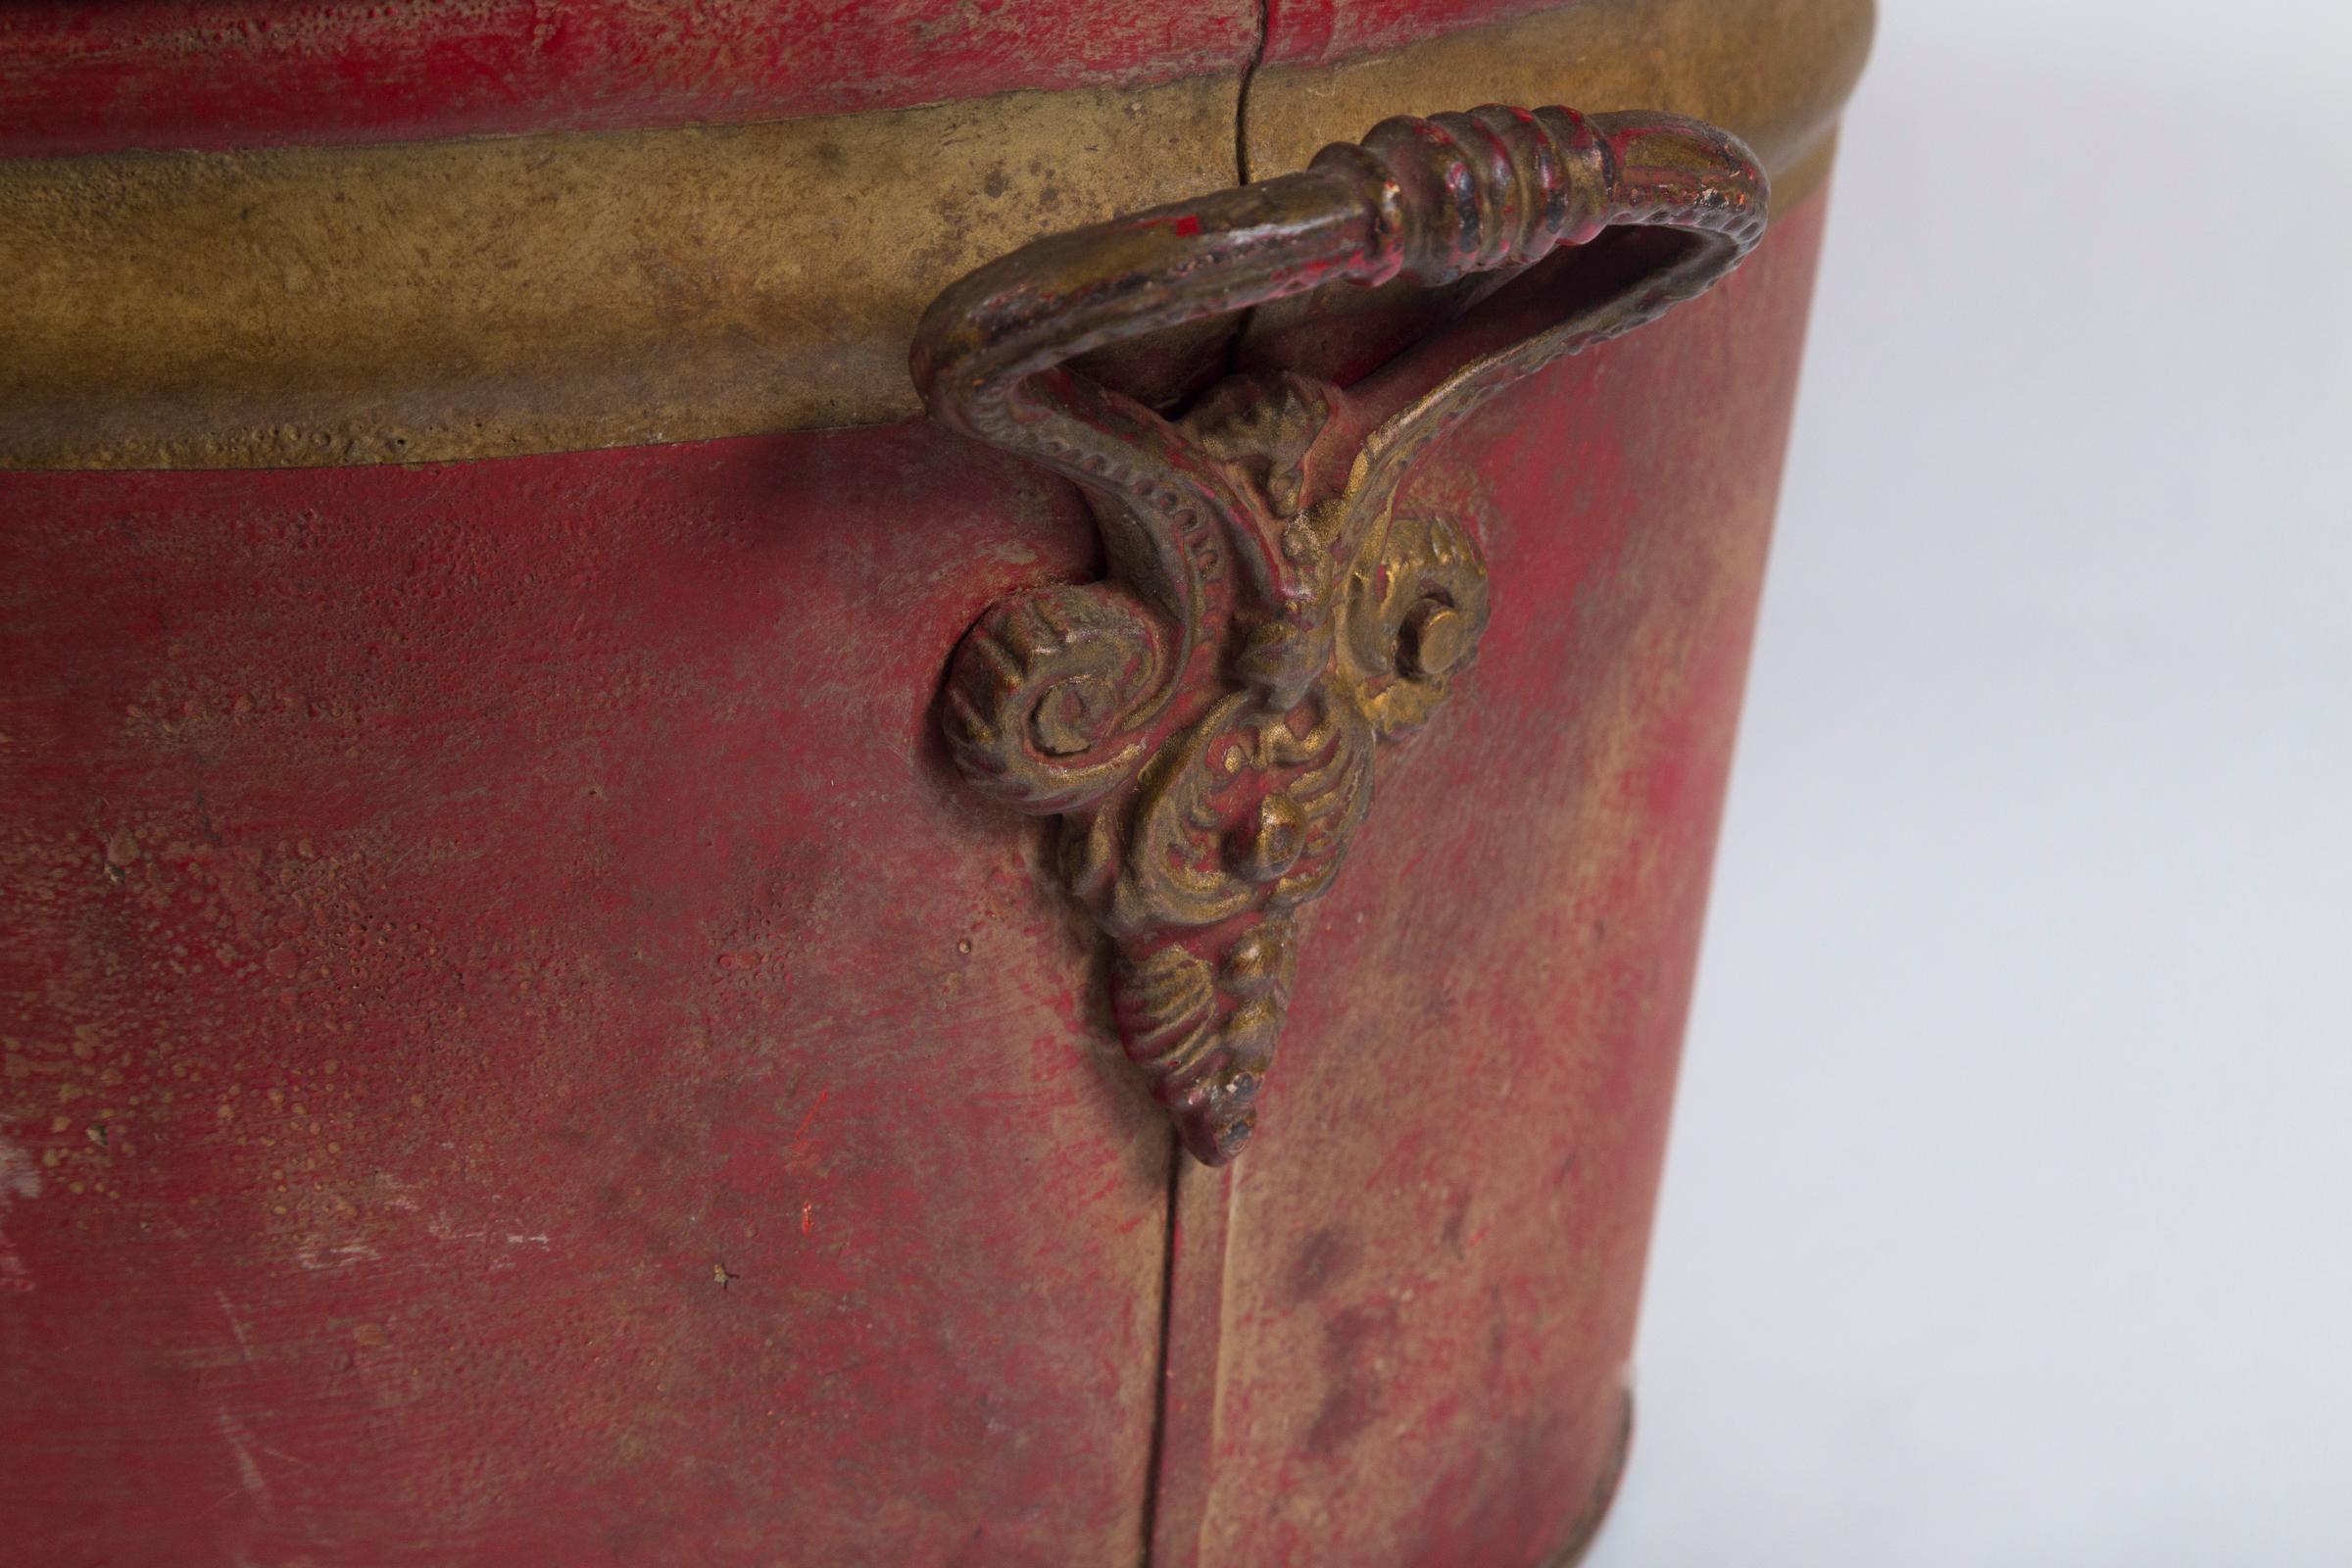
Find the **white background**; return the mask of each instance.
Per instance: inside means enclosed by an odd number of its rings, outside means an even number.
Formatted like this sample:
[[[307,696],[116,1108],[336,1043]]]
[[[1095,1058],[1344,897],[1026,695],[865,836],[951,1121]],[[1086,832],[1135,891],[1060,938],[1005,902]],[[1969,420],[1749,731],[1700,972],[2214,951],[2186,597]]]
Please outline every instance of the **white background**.
[[[1883,0],[1877,51],[1850,112],[1685,1067],[1640,1346],[1636,1459],[1592,1568],[1884,1568],[2352,1564],[2352,7],[2270,3]]]

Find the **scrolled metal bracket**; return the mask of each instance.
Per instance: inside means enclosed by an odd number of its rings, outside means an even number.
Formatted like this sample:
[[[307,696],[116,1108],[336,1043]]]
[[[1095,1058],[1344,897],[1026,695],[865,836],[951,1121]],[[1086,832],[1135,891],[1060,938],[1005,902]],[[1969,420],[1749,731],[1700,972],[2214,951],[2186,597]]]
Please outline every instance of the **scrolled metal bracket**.
[[[1063,876],[1115,945],[1111,994],[1119,1034],[1194,1156],[1212,1165],[1232,1159],[1249,1139],[1296,973],[1298,907],[1328,890],[1372,799],[1374,743],[1403,737],[1425,722],[1474,657],[1489,614],[1489,581],[1478,543],[1461,520],[1398,510],[1397,485],[1423,447],[1511,381],[1697,295],[1743,258],[1764,230],[1767,184],[1751,153],[1731,134],[1680,116],[1490,108],[1381,123],[1360,144],[1327,147],[1304,172],[1041,239],[970,273],[934,300],[915,334],[911,372],[935,419],[1070,478],[1093,499],[1109,569],[1099,583],[1033,588],[991,606],[954,652],[941,706],[948,743],[970,784],[1017,810],[1063,819]],[[1461,320],[1347,389],[1285,372],[1230,377],[1172,420],[1071,368],[1074,357],[1124,339],[1343,282],[1446,284],[1481,272],[1496,287]],[[1676,255],[1600,299],[1518,299],[1501,286],[1554,250],[1637,223],[1687,235]]]

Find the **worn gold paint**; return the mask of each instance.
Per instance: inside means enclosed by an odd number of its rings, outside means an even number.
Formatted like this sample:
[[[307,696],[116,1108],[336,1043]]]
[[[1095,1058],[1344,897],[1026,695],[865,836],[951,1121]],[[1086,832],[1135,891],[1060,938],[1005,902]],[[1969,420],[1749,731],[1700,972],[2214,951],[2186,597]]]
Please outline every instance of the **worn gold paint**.
[[[944,283],[1028,237],[1232,182],[1234,81],[1198,78],[1141,92],[1025,93],[909,111],[735,126],[368,147],[27,161],[0,166],[0,275],[12,279],[16,308],[0,327],[0,462],[19,466],[270,466],[475,458],[885,420],[917,412],[905,362],[915,316]]]
[[[904,357],[921,307],[951,279],[1033,236],[1233,183],[1238,81],[1215,76],[1129,92],[1022,93],[921,109],[750,125],[220,154],[137,154],[0,163],[0,276],[11,280],[12,308],[0,321],[0,467],[245,467],[456,460],[881,421],[918,413]],[[1785,207],[1818,180],[1835,116],[1868,43],[1868,0],[1592,0],[1588,4],[1332,68],[1262,70],[1253,80],[1245,138],[1253,174],[1279,173],[1386,116],[1494,101],[1669,109],[1714,119],[1758,148]]]

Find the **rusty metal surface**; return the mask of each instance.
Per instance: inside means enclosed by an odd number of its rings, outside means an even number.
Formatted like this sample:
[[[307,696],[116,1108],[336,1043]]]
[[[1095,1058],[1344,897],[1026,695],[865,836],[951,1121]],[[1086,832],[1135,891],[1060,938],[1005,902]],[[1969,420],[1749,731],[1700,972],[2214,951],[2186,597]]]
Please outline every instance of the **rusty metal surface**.
[[[397,144],[0,160],[0,274],[12,279],[11,310],[0,320],[0,467],[269,466],[444,461],[887,420],[920,412],[903,371],[905,348],[923,305],[962,271],[1034,236],[1226,182],[1301,168],[1314,149],[1395,113],[1428,114],[1477,100],[1579,103],[1590,111],[1657,106],[1723,123],[1757,150],[1784,203],[1811,188],[1869,32],[1869,0],[1592,0],[1331,64],[1306,39],[1252,74],[1236,161],[1241,68],[1149,87],[1014,92],[967,102],[762,123]],[[1402,24],[1349,11],[1334,36],[1395,44]]]
[[[1061,818],[1063,874],[1117,947],[1111,994],[1123,1041],[1197,1159],[1222,1164],[1249,1140],[1296,975],[1298,907],[1327,892],[1373,799],[1373,746],[1419,730],[1474,656],[1490,611],[1486,565],[1462,517],[1395,510],[1396,489],[1423,449],[1502,389],[1559,358],[1636,327],[1715,284],[1762,236],[1768,189],[1748,151],[1724,132],[1672,116],[1491,108],[1382,123],[1364,141],[1325,148],[1309,172],[1045,239],[983,269],[942,294],[917,329],[912,369],[935,417],[1072,480],[1092,495],[1113,575],[1100,584],[1034,590],[995,605],[956,652],[943,705],[950,747],[975,788],[1019,809]],[[1174,422],[1066,368],[1075,353],[1316,290],[1406,279],[1432,289],[1484,273],[1514,274],[1619,225],[1667,230],[1690,242],[1599,296],[1536,275],[1351,391],[1291,375],[1228,379]]]

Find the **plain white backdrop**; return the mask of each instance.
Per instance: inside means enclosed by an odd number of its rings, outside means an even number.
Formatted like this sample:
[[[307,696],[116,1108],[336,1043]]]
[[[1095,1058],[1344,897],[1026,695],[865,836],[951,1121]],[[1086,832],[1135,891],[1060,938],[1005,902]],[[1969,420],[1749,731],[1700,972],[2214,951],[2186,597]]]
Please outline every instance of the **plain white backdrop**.
[[[2352,14],[2337,5],[1883,0],[1877,51],[1847,119],[1807,367],[1732,791],[1645,1303],[1636,1460],[1592,1568],[2065,1568],[2352,1565]]]

